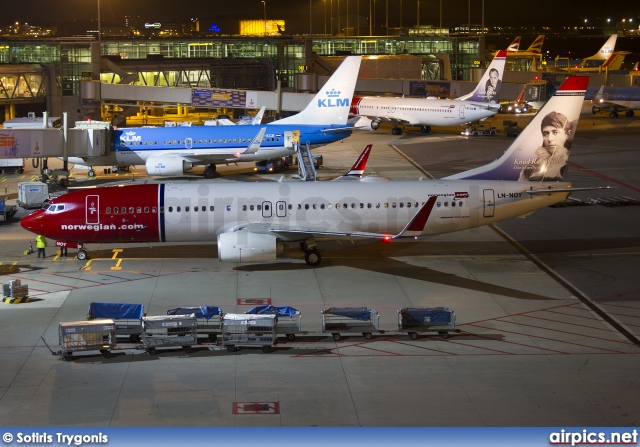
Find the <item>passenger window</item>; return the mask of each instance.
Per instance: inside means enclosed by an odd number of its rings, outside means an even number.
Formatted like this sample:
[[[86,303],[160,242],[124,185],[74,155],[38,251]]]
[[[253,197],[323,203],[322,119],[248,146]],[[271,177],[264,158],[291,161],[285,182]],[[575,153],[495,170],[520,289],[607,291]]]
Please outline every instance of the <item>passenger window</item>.
[[[304,206],[306,211],[307,210],[309,209],[309,204],[305,204]]]
[[[340,209],[340,205],[338,202],[336,205],[336,209]]]
[[[108,206],[105,210],[107,214],[110,214],[111,212],[111,208],[109,207]]]
[[[198,206],[195,206],[194,208],[194,212],[198,212],[198,208],[199,210]]]
[[[458,204],[458,208],[459,207],[463,206],[463,202],[459,202]]]
[[[363,209],[364,207],[364,203],[360,203],[359,205],[360,209]]]
[[[142,212],[142,208],[141,207],[137,207],[136,211],[137,213],[141,213]]]
[[[380,208],[380,203],[376,203],[376,208]]]
[[[321,210],[322,209],[325,209],[325,204],[324,203],[320,205]]]
[[[247,211],[247,206],[245,205],[243,205],[242,208],[243,211]]]
[[[189,212],[190,208],[191,207],[187,206],[185,208],[185,212]]]
[[[173,207],[169,206],[171,207],[168,207],[168,211],[171,212],[173,212]]]
[[[441,202],[438,201],[437,203],[437,207],[441,207]]]
[[[270,210],[270,208],[269,204],[265,204],[264,207],[265,210],[268,211]]]
[[[149,207],[144,207],[144,213],[149,213]]]
[[[126,213],[126,207],[121,207],[121,213],[124,214]]]
[[[176,207],[176,212],[181,212],[181,207],[177,206],[179,207]]]
[[[313,209],[317,209],[317,205],[315,203],[312,205]]]
[[[297,204],[297,209],[300,210],[302,206],[301,204]]]
[[[262,206],[261,205],[257,205],[256,207],[258,211],[261,211],[262,210]]]
[[[134,213],[134,209],[133,207],[129,207],[129,213],[132,214]]]
[[[214,211],[214,206],[210,206],[210,210],[209,208],[210,212],[212,212]]]
[[[407,204],[407,208],[411,208],[412,206],[411,202],[408,202]]]
[[[396,202],[392,202],[392,208],[396,208]]]
[[[227,211],[231,211],[231,205],[227,205],[226,209]]]
[[[253,206],[255,205],[250,205],[250,211],[253,211],[255,207]]]
[[[444,202],[444,206],[447,207],[448,207],[448,202]]]
[[[399,206],[401,207],[399,208],[403,208],[404,207],[404,203],[400,202]]]
[[[368,203],[367,206],[368,209],[372,208],[372,204],[370,203]]]

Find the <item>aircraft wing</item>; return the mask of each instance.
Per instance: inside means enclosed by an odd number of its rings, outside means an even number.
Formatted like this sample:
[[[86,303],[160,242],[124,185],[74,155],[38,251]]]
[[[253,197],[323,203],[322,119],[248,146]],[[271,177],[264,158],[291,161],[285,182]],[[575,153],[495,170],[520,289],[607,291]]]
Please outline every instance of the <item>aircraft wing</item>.
[[[380,121],[389,122],[394,124],[401,124],[413,126],[420,126],[421,122],[411,119],[407,119],[407,117],[401,115],[392,114],[373,116],[365,115],[361,115],[373,121]]]
[[[321,238],[325,237],[329,237],[333,239],[340,238],[351,239],[356,238],[389,240],[403,238],[414,238],[418,236],[423,232],[427,221],[437,199],[437,196],[431,196],[402,230],[398,234],[378,233],[345,230],[324,230],[312,227],[284,225],[280,224],[273,225],[255,224],[242,225],[231,229],[230,231],[237,231],[246,230],[254,233],[271,234],[286,242],[300,241],[315,237]]]

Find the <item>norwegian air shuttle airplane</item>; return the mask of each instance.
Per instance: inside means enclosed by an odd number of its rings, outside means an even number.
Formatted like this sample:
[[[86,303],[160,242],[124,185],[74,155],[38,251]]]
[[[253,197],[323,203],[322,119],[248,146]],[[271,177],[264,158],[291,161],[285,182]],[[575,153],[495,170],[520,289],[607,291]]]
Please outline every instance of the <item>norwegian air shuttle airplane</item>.
[[[446,126],[464,124],[482,120],[495,115],[499,110],[498,98],[505,66],[506,50],[500,50],[493,60],[475,89],[471,94],[455,99],[379,97],[353,97],[350,113],[353,116],[362,116],[355,125],[361,128],[370,126],[374,130],[378,129],[382,121],[393,123],[392,135],[402,135],[401,125],[420,126],[423,133],[429,133],[432,126]]]
[[[112,135],[112,149],[110,155],[69,161],[89,166],[126,166],[145,165],[148,175],[171,176],[181,175],[198,165],[205,165],[204,178],[214,178],[217,164],[223,164],[286,157],[294,154],[294,140],[299,137],[300,144],[324,145],[340,140],[350,135],[352,128],[347,126],[350,104],[354,92],[362,56],[348,56],[342,63],[305,109],[295,115],[262,125],[218,126],[135,127],[116,129]],[[245,150],[263,125],[267,129],[258,151],[252,153]]]
[[[369,182],[350,182],[348,189],[343,182],[298,182],[248,183],[206,182],[143,184],[76,191],[53,199],[48,206],[23,218],[20,223],[25,229],[57,241],[58,246],[79,247],[78,259],[86,259],[85,243],[193,242],[216,241],[219,261],[238,262],[262,262],[275,260],[283,244],[301,244],[307,265],[318,265],[322,259],[315,240],[367,238],[387,240],[427,237],[496,223],[509,218],[523,216],[566,199],[574,189],[563,176],[589,77],[571,76],[559,88],[500,158],[486,165],[438,180]]]

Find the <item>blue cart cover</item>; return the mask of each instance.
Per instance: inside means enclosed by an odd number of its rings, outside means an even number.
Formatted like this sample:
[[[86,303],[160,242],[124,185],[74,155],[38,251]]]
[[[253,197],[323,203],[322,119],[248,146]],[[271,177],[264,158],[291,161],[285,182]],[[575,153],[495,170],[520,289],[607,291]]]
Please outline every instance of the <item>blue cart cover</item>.
[[[263,314],[275,315],[280,318],[285,317],[291,318],[295,315],[300,314],[300,311],[296,309],[289,306],[279,306],[266,305],[262,306],[257,306],[253,308],[246,311],[246,314]]]
[[[212,317],[216,315],[222,315],[222,311],[220,307],[214,306],[198,306],[196,307],[180,307],[167,310],[167,315],[189,315],[194,314],[196,318],[204,318],[208,321]]]
[[[364,307],[345,307],[343,308],[333,307],[323,310],[324,314],[337,315],[359,320],[366,321],[371,320],[371,315],[372,309]]]
[[[95,302],[90,304],[88,314],[88,319],[104,318],[119,319],[141,319],[144,314],[144,305],[140,304],[112,303],[99,303]]]
[[[402,322],[410,324],[412,323],[417,324],[422,324],[426,322],[433,323],[441,322],[444,323],[449,323],[452,319],[454,312],[452,309],[444,307],[438,307],[436,308],[405,308],[401,309]]]

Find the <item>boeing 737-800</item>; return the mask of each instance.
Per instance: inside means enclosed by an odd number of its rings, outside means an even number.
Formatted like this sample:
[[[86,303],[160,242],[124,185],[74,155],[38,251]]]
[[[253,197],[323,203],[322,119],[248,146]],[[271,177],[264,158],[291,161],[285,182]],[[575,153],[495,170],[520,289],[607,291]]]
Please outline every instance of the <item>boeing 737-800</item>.
[[[400,125],[421,126],[421,132],[428,134],[431,130],[431,126],[445,126],[465,124],[485,119],[496,114],[499,110],[498,97],[504,71],[506,50],[501,50],[487,69],[474,91],[470,94],[457,99],[413,98],[381,97],[354,97],[350,113],[362,117],[356,122],[358,127],[370,127],[375,130],[379,128],[381,122],[391,122],[394,126],[391,132],[396,135],[403,134]]]
[[[256,183],[200,182],[127,185],[77,191],[52,199],[48,206],[23,218],[20,224],[26,229],[56,241],[58,246],[79,247],[78,259],[86,259],[85,243],[140,243],[217,241],[218,260],[233,262],[262,262],[275,260],[283,244],[301,244],[308,265],[319,265],[322,256],[316,246],[316,239],[346,239],[365,238],[385,240],[426,237],[493,224],[509,218],[527,215],[537,210],[565,200],[574,189],[563,177],[589,77],[570,76],[559,88],[500,158],[486,165],[438,180],[367,182],[349,182],[348,189],[343,182],[262,182]]]
[[[145,165],[148,175],[171,176],[180,175],[199,165],[205,165],[204,178],[212,178],[216,170],[216,164],[255,161],[294,155],[294,140],[299,133],[300,144],[323,145],[337,141],[350,135],[352,127],[347,126],[350,103],[354,92],[362,56],[348,56],[305,109],[298,114],[263,125],[149,127],[123,128],[115,130],[112,135],[112,149],[110,155],[83,159],[84,164],[90,166],[122,166]],[[267,128],[258,152],[253,153],[244,152],[261,127]]]

